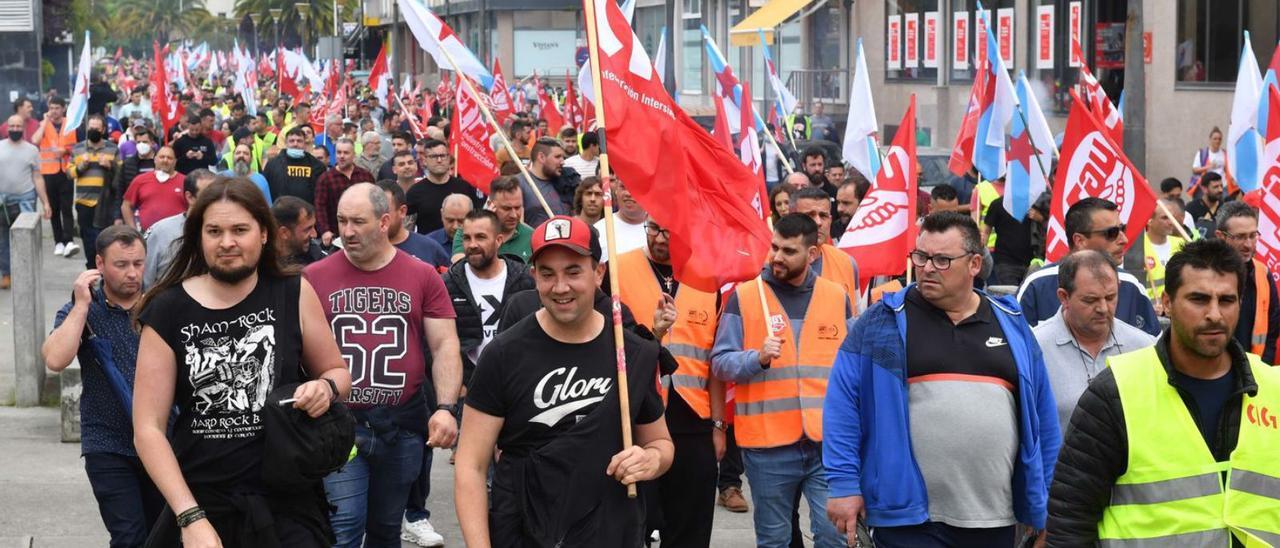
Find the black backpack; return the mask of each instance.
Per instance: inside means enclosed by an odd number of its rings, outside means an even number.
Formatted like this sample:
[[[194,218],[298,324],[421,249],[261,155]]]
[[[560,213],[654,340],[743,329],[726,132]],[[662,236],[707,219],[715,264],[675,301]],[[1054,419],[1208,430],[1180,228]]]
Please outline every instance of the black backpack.
[[[270,393],[264,413],[265,427],[263,465],[262,470],[266,486],[276,490],[295,490],[309,486],[338,470],[348,461],[355,440],[354,431],[355,422],[349,410],[340,402],[332,402],[327,411],[319,417],[312,419],[302,410],[293,408],[291,404],[279,405],[280,400],[291,398],[300,383],[290,383],[278,387]]]

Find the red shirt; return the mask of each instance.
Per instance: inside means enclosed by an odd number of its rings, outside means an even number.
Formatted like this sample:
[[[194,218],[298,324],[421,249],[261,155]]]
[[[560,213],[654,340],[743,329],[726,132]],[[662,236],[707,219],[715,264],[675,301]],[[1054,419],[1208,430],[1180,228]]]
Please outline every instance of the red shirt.
[[[398,249],[392,261],[378,271],[363,271],[354,266],[342,251],[305,267],[304,275],[316,291],[340,349],[351,371],[352,387],[348,405],[354,409],[399,405],[417,393],[427,377],[424,318],[454,319],[455,315],[451,300],[440,276],[431,266]]]
[[[176,171],[166,182],[161,182],[157,179],[155,170],[137,175],[130,184],[124,197],[133,207],[135,214],[139,217],[141,230],[145,231],[156,221],[184,212],[188,206],[184,193],[184,176]]]

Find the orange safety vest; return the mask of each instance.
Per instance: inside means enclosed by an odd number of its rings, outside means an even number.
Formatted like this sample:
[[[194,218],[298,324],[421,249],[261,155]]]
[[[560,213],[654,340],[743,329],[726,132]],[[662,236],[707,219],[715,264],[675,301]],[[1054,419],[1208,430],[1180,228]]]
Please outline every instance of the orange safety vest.
[[[678,310],[677,320],[669,332],[667,340],[662,342],[678,363],[677,371],[671,376],[671,383],[687,404],[703,419],[710,419],[710,399],[708,389],[710,374],[710,353],[713,345],[717,322],[716,295],[682,284],[675,295],[675,304]],[[632,310],[637,322],[651,328],[654,313],[661,295],[661,290],[642,248],[618,256],[617,261],[621,301]],[[659,390],[665,403],[668,396],[665,385],[659,382]]]
[[[1268,313],[1270,301],[1270,289],[1269,285],[1271,281],[1265,264],[1256,259],[1252,259],[1254,268],[1255,302],[1254,321],[1251,336],[1251,343],[1249,352],[1259,356],[1263,354],[1267,340],[1268,326]]]
[[[67,156],[73,146],[77,143],[75,132],[63,136],[53,126],[51,122],[44,121],[45,129],[39,144],[40,171],[42,175],[51,175],[65,171],[66,167]],[[64,126],[68,122],[64,119]]]
[[[825,244],[819,247],[822,259],[822,265],[820,277],[836,283],[842,287],[851,300],[858,299],[860,294],[857,280],[850,255],[832,244]]]
[[[743,349],[761,348],[771,326],[776,336],[782,339],[781,356],[773,360],[770,366],[747,382],[736,385],[735,432],[737,443],[743,448],[769,448],[789,445],[805,438],[818,442],[822,441],[822,410],[829,374],[839,348],[846,335],[846,294],[840,286],[822,278],[816,279],[801,331],[797,337],[783,308],[771,288],[764,284],[769,315],[766,319],[760,295],[758,278],[740,285],[736,288],[743,328]]]

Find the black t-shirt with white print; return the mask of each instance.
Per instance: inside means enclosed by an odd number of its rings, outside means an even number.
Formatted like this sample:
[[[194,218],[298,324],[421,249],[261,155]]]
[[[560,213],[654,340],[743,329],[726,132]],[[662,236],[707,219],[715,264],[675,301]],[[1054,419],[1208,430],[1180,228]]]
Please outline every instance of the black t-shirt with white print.
[[[502,451],[518,455],[539,447],[590,413],[615,386],[617,373],[612,330],[607,327],[589,343],[574,344],[557,341],[545,332],[534,315],[496,336],[480,356],[466,399],[467,405],[487,414],[505,419],[496,444]],[[664,407],[655,386],[649,386],[634,422],[647,425],[661,418]]]

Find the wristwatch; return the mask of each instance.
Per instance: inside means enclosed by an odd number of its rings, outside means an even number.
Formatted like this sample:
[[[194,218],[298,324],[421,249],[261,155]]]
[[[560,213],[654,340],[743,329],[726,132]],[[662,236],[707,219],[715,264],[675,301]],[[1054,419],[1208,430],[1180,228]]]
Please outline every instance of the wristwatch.
[[[451,414],[457,415],[458,404],[454,403],[455,404],[440,404],[436,406],[436,411],[443,410],[447,411]]]
[[[727,423],[722,420],[712,420],[712,427],[723,432],[727,431]]]

